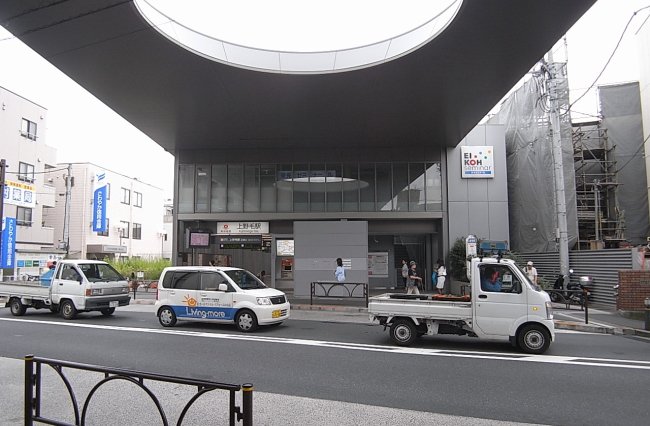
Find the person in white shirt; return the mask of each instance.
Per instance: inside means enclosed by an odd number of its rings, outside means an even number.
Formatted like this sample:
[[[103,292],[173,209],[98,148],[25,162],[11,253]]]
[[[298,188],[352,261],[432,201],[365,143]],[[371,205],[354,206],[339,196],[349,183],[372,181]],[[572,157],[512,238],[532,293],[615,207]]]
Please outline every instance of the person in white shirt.
[[[526,269],[525,267],[524,271],[527,277],[533,284],[537,285],[537,278],[538,274],[536,269],[533,265],[533,261],[528,261],[527,264]]]
[[[444,260],[439,258],[437,262],[439,266],[437,271],[438,277],[437,275],[437,280],[436,287],[439,294],[443,294],[445,283],[447,272],[446,274],[446,269],[444,265]]]

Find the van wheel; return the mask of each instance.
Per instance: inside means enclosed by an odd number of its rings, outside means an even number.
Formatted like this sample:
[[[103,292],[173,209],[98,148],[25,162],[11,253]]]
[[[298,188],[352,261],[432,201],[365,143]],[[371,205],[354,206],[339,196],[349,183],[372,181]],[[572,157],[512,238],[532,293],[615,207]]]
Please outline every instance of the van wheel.
[[[517,340],[519,348],[525,353],[538,354],[544,353],[548,348],[550,344],[550,336],[548,330],[543,326],[536,324],[531,324],[526,326],[518,333]]]
[[[110,316],[115,312],[115,308],[113,307],[109,308],[101,309],[100,311],[103,316]]]
[[[17,316],[23,316],[28,308],[26,306],[22,304],[21,300],[18,298],[12,298],[10,304],[10,308],[12,315]]]
[[[175,325],[177,321],[176,315],[173,310],[169,307],[164,307],[159,310],[158,314],[158,318],[160,323],[163,327],[171,327]]]
[[[254,331],[257,327],[257,320],[255,315],[252,311],[248,310],[242,310],[237,313],[235,321],[238,329],[243,332],[250,332]]]
[[[68,300],[63,300],[65,301],[61,302],[60,307],[61,314],[64,319],[69,320],[74,319],[77,314],[77,310],[74,305],[72,301]]]
[[[415,326],[411,320],[405,319],[398,319],[391,324],[390,332],[390,336],[392,340],[396,345],[403,346],[407,346],[413,343],[417,338],[417,334]]]

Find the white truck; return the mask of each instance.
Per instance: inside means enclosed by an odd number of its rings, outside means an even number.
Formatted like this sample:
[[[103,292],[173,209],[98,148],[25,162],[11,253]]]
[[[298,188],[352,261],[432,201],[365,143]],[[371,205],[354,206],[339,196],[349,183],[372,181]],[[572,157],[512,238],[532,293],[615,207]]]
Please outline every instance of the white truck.
[[[79,312],[100,311],[105,317],[113,314],[116,307],[129,305],[128,280],[106,262],[93,260],[72,260],[66,259],[58,262],[52,276],[50,286],[43,286],[36,282],[28,282],[16,281],[0,283],[0,296],[7,299],[5,307],[9,307],[13,316],[20,316],[24,315],[28,307],[36,309],[47,308],[54,312],[60,312],[64,319],[73,319]]]
[[[390,337],[395,344],[405,346],[414,342],[417,337],[426,335],[445,334],[464,335],[486,339],[507,340],[524,352],[538,354],[544,353],[555,338],[552,307],[549,295],[529,281],[513,260],[496,257],[476,257],[468,260],[469,294],[462,296],[456,296],[385,294],[370,298],[368,309],[371,320],[377,321],[386,328],[390,326]]]

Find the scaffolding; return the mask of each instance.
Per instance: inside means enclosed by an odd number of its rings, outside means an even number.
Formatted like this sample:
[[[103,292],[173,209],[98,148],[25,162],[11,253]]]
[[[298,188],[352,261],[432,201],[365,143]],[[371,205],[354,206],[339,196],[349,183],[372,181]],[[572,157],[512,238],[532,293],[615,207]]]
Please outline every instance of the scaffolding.
[[[615,147],[610,141],[607,135],[607,129],[603,127],[600,121],[593,122],[572,124],[572,137],[574,156],[578,226],[578,241],[574,249],[581,250],[589,250],[607,248],[619,248],[621,244],[627,243],[624,232],[625,228],[624,212],[619,209],[617,194],[618,189]]]

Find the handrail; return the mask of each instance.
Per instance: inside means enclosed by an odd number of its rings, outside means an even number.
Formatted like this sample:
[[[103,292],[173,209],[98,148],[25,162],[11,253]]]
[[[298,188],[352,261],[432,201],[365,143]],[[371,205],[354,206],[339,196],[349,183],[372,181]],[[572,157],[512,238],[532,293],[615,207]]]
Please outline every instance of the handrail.
[[[24,397],[24,422],[25,426],[31,426],[36,422],[62,426],[74,426],[86,424],[86,416],[91,402],[97,390],[105,384],[117,380],[127,381],[142,389],[153,401],[164,425],[168,426],[169,422],[161,403],[152,390],[145,384],[145,380],[150,380],[196,387],[197,391],[185,405],[176,424],[182,425],[185,415],[196,400],[205,393],[216,390],[228,391],[230,395],[229,402],[229,425],[233,426],[241,420],[243,426],[252,426],[253,422],[252,407],[252,384],[239,385],[200,380],[100,366],[36,357],[32,355],[24,356],[25,366]],[[42,365],[49,365],[59,376],[66,388],[72,403],[75,423],[69,423],[47,418],[41,416],[42,387]],[[83,403],[81,414],[78,400],[71,383],[63,371],[64,367],[80,370],[104,373],[104,378],[94,385]],[[242,390],[242,407],[236,406],[236,394]]]
[[[369,298],[368,283],[339,282],[337,281],[315,281],[311,282],[310,305],[313,305],[313,297],[347,297],[345,296],[331,296],[330,291],[334,288],[343,287],[348,293],[347,298],[365,298],[365,306],[368,307]],[[356,290],[360,285],[363,290],[363,294],[360,296],[354,296]],[[324,294],[316,294],[317,285],[322,289]],[[354,286],[351,288],[347,287],[349,286]]]

